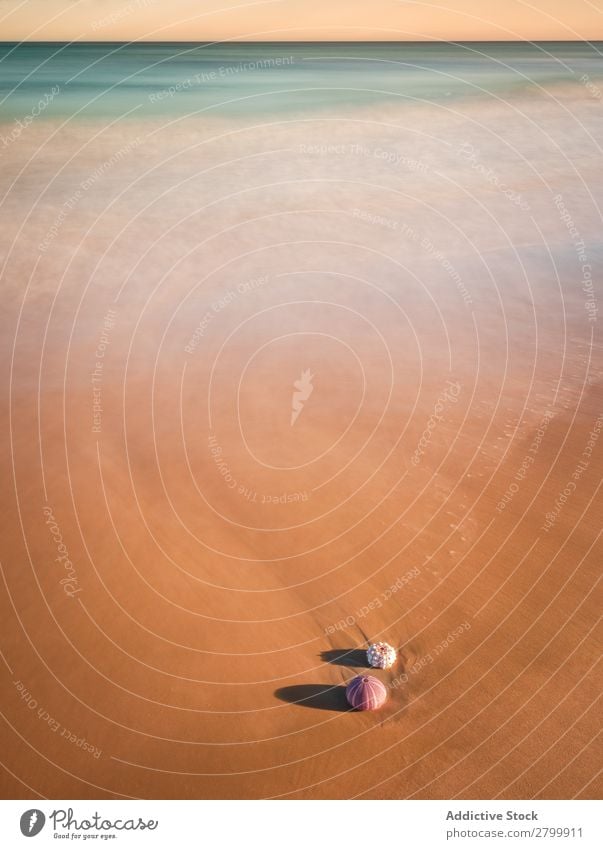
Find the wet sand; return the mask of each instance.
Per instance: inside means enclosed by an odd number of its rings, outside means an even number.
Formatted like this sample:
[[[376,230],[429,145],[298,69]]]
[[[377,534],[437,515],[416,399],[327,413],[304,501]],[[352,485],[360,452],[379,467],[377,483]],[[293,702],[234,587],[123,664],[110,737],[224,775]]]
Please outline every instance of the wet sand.
[[[600,103],[583,90],[500,103],[378,109],[250,123],[201,120],[102,124],[38,122],[4,153],[2,353],[3,412],[2,611],[0,630],[3,705],[2,796],[65,798],[592,798],[601,793],[599,731],[602,396],[601,318],[581,283],[585,263],[601,278],[601,157],[592,139],[602,128]],[[342,687],[362,666],[367,641],[385,639],[400,649],[399,665],[378,675],[389,687],[389,703],[376,714],[347,711]],[[562,210],[571,215],[588,259],[580,260]],[[294,382],[301,380],[301,410],[292,425]]]

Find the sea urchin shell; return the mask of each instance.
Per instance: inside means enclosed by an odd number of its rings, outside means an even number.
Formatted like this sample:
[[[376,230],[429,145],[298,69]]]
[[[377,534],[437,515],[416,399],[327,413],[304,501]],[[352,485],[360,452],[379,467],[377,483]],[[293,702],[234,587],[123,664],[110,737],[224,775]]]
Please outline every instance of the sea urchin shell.
[[[365,675],[361,675],[356,677],[349,682],[346,688],[346,696],[347,700],[352,707],[358,710],[375,710],[381,707],[387,699],[387,691],[385,685],[379,680],[373,676]]]
[[[385,669],[390,667],[396,662],[396,651],[392,646],[384,642],[378,642],[370,645],[367,651],[367,658],[368,662],[371,667]]]

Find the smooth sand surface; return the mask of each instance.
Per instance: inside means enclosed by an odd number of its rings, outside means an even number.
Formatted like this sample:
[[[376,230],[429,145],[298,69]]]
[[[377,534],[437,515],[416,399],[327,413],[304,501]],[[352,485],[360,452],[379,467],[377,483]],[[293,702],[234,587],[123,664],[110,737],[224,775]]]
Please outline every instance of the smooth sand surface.
[[[601,158],[591,137],[602,129],[601,104],[581,88],[555,103],[543,95],[513,103],[381,109],[242,124],[191,120],[167,126],[131,120],[114,125],[38,122],[4,153],[2,363],[4,440],[2,446],[2,795],[6,797],[590,798],[600,794],[599,697],[602,434],[601,315],[589,311],[576,244],[553,198],[560,192],[579,232],[594,279],[601,274]],[[369,715],[346,710],[343,684],[364,669],[366,642],[381,638],[400,649],[397,667],[374,673],[390,686],[387,706]],[[293,383],[310,370],[312,388],[292,426]],[[100,164],[109,162],[54,227],[59,213]],[[473,163],[458,152],[468,138],[480,155]],[[530,207],[522,210],[503,188],[512,187]]]

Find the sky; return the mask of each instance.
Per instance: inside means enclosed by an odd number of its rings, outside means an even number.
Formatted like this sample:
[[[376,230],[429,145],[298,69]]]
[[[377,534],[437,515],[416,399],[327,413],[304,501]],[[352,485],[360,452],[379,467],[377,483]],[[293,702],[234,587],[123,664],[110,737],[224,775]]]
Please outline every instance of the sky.
[[[161,40],[208,41],[228,39],[245,40],[557,40],[603,40],[603,0],[437,0],[433,2],[416,0],[0,0],[0,40],[10,41],[31,40]]]

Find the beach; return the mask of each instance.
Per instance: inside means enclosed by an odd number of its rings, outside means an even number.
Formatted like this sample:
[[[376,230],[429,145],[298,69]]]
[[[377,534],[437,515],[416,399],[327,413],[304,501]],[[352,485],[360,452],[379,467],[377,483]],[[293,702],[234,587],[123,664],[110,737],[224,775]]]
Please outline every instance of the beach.
[[[423,48],[296,45],[222,47],[223,53],[183,55],[164,45],[146,59],[141,47],[109,60],[76,46],[56,57],[7,99],[8,114],[0,127],[3,287],[0,334],[3,401],[0,659],[4,729],[0,792],[4,798],[587,799],[599,797],[600,608],[603,343],[601,329],[603,77],[588,47],[451,49],[441,56]],[[397,647],[398,663],[375,673],[388,688],[388,703],[377,712],[350,711],[344,685],[366,669],[365,648],[378,639]],[[46,59],[19,52],[0,61],[19,79]]]

